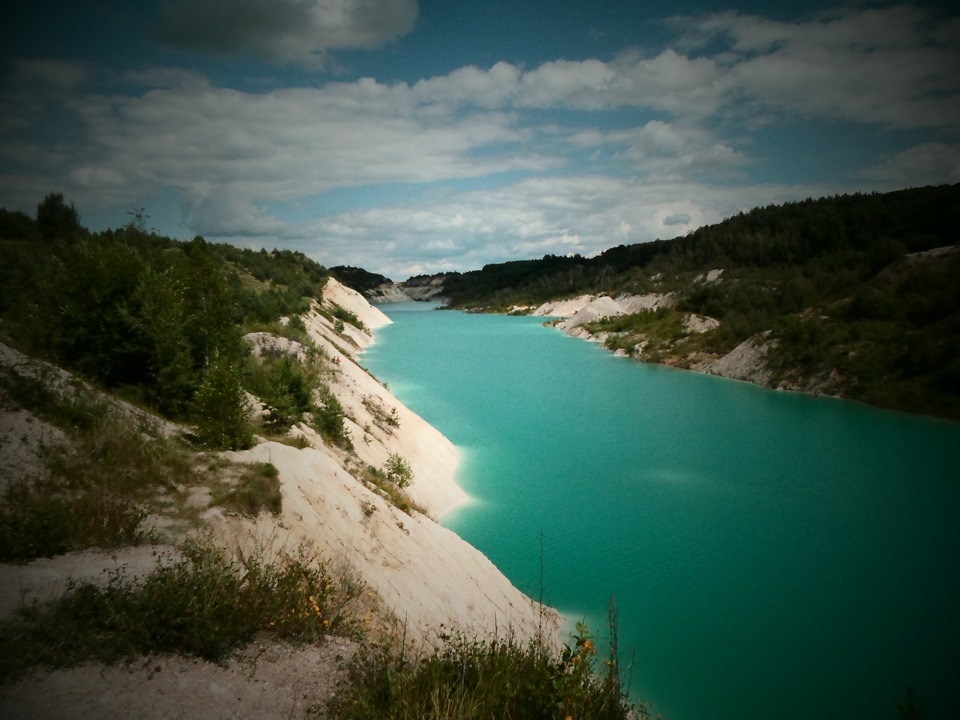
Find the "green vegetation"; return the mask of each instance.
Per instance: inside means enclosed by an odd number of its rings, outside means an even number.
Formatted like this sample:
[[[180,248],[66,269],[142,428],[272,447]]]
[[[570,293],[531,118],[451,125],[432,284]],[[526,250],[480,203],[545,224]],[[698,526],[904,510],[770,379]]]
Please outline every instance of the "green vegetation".
[[[587,293],[615,295],[676,292],[680,297],[675,313],[618,318],[591,325],[590,331],[622,333],[611,338],[612,347],[630,348],[643,338],[648,344],[644,357],[651,360],[701,353],[720,357],[747,339],[766,332],[773,348],[767,359],[776,380],[802,389],[810,382],[829,381],[830,391],[881,406],[960,419],[960,282],[960,252],[932,253],[928,251],[955,245],[960,234],[960,184],[871,194],[846,195],[758,208],[674,239],[613,248],[593,258],[548,256],[543,259],[486,266],[480,271],[444,275],[443,294],[456,307],[499,311]],[[674,332],[681,313],[694,313],[720,320],[720,327],[695,337]],[[708,283],[703,275],[713,269],[724,270],[719,280]]]
[[[273,514],[280,514],[282,507],[282,498],[280,490],[279,475],[277,468],[272,463],[253,463],[245,466],[236,485],[224,493],[222,497],[216,499],[215,503],[255,518],[263,509]]]
[[[353,450],[353,444],[344,424],[345,412],[341,403],[333,393],[328,390],[323,393],[320,405],[315,409],[313,419],[313,426],[321,435],[326,440],[346,450]]]
[[[411,485],[413,480],[413,471],[408,461],[398,454],[395,453],[390,455],[383,469],[384,474],[387,480],[395,485],[399,488],[403,489]]]
[[[350,266],[336,266],[329,269],[331,274],[339,281],[343,284],[363,294],[367,294],[383,285],[392,283],[390,279],[382,275],[370,272],[364,269]]]
[[[315,641],[326,634],[359,637],[362,624],[352,610],[364,595],[363,587],[349,577],[333,574],[327,565],[303,552],[268,560],[262,553],[234,558],[206,543],[187,543],[182,549],[182,559],[163,561],[156,570],[142,580],[130,579],[120,572],[112,574],[104,587],[89,582],[73,584],[64,595],[50,602],[21,608],[15,617],[0,624],[0,680],[15,677],[32,667],[67,667],[87,659],[109,663],[152,653],[174,652],[219,661],[260,632],[295,641]]]
[[[244,333],[264,329],[306,344],[308,337],[300,317],[321,294],[329,273],[300,253],[283,250],[254,251],[207,243],[201,237],[183,243],[146,232],[143,208],[125,228],[93,234],[80,227],[76,209],[57,194],[51,194],[39,206],[36,221],[20,213],[0,212],[0,315],[4,340],[34,356],[41,357],[130,400],[147,405],[171,419],[195,423],[197,439],[206,447],[239,449],[251,445],[253,430],[245,390],[262,393],[271,410],[268,422],[273,430],[302,419],[303,413],[314,409],[312,391],[322,389],[315,371],[301,372],[282,359],[270,358],[258,372],[245,358],[250,350],[240,341]],[[338,306],[324,311],[339,322],[362,326],[355,315]]]
[[[141,524],[160,496],[173,490],[177,483],[197,481],[187,449],[182,442],[165,436],[155,424],[121,415],[100,403],[75,395],[63,400],[49,389],[49,382],[7,371],[1,374],[3,395],[16,407],[26,407],[65,433],[64,443],[49,443],[43,448],[45,467],[40,477],[16,480],[3,489],[0,511],[0,562],[22,562],[94,546],[109,548],[138,544],[151,540]]]
[[[611,333],[606,343],[607,347],[612,350],[622,349],[629,351],[639,342],[645,342],[645,357],[656,359],[669,352],[676,352],[680,349],[675,344],[688,338],[683,329],[683,314],[670,308],[664,308],[654,311],[644,311],[633,314],[617,316],[584,325],[592,333]]]
[[[378,468],[371,465],[358,468],[357,476],[361,478],[365,484],[394,506],[411,516],[414,511],[422,513],[423,509],[412,501],[406,491],[413,481],[413,471],[407,460],[398,454],[391,454],[382,468]],[[368,515],[372,514],[374,506],[370,505]]]
[[[390,434],[394,428],[398,428],[400,424],[398,412],[396,408],[391,408],[388,413],[384,407],[380,399],[374,396],[363,396],[362,403],[374,419],[375,424],[381,429]]]
[[[93,546],[109,549],[160,538],[144,530],[147,517],[190,522],[196,518],[182,501],[187,493],[209,494],[214,503],[248,515],[281,510],[278,469],[268,462],[236,466],[196,449],[248,448],[255,431],[282,434],[293,424],[308,419],[328,442],[352,450],[343,407],[324,381],[326,358],[310,344],[301,316],[321,296],[327,271],[298,253],[249,251],[206,243],[201,237],[184,244],[146,232],[145,209],[135,209],[126,228],[94,234],[82,228],[76,208],[54,193],[38,207],[37,219],[0,209],[0,335],[3,341],[71,371],[84,382],[4,370],[0,374],[0,402],[35,413],[65,434],[42,447],[46,462],[33,477],[4,481],[0,521],[0,561],[22,562]],[[269,559],[262,552],[234,557],[206,542],[189,542],[143,579],[117,571],[97,582],[75,582],[56,600],[21,607],[12,618],[0,622],[0,680],[11,680],[36,667],[67,667],[86,660],[113,662],[154,653],[179,653],[221,662],[258,634],[311,643],[328,634],[362,638],[362,613],[375,602],[360,584],[305,552]],[[582,628],[575,647],[556,654],[535,643],[525,647],[511,641],[480,642],[449,638],[443,649],[412,663],[389,642],[362,652],[336,711],[339,717],[581,717],[628,718],[614,662],[603,680],[595,678],[590,660],[594,645]],[[358,477],[407,514],[418,510],[404,491],[414,481],[411,463],[395,453],[379,468],[361,468]],[[241,337],[260,330],[298,341],[299,347],[251,351]],[[191,446],[136,405],[194,426]],[[341,332],[363,324],[344,307],[318,308]],[[368,404],[378,426],[388,429],[399,426],[397,409]],[[259,427],[253,420],[248,393],[257,396],[269,410]],[[132,402],[122,406],[93,388],[103,388]]]
[[[524,720],[579,718],[602,720],[642,719],[648,717],[647,708],[630,703],[621,687],[616,656],[606,660],[606,672],[599,677],[593,663],[596,647],[587,629],[578,624],[573,646],[565,646],[559,655],[535,640],[526,644],[513,639],[471,640],[461,636],[446,637],[444,645],[427,657],[408,659],[402,646],[398,649],[388,644],[363,653],[352,664],[348,681],[331,708],[332,717],[344,720],[427,718],[448,718],[458,720],[493,718]]]

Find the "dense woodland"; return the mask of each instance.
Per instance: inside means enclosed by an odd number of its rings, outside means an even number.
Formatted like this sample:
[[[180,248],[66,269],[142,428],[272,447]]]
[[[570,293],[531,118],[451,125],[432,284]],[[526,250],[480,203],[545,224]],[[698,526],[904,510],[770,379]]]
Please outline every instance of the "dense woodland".
[[[612,248],[594,258],[546,256],[542,259],[489,265],[478,271],[444,275],[444,293],[453,308],[499,311],[587,293],[632,294],[678,292],[682,298],[675,309],[657,318],[644,314],[591,329],[623,332],[632,322],[636,328],[650,327],[656,320],[661,332],[677,326],[675,313],[695,313],[719,319],[722,325],[684,348],[688,352],[724,354],[744,340],[766,332],[776,346],[770,361],[779,375],[840,377],[840,394],[881,406],[960,419],[960,252],[924,255],[927,251],[955,245],[960,237],[960,184],[867,194],[844,195],[755,209],[674,239]],[[721,282],[702,283],[703,274],[714,269],[723,269]]]
[[[329,272],[301,253],[282,250],[254,251],[206,242],[201,236],[183,243],[146,231],[144,211],[133,211],[130,223],[121,229],[92,233],[81,226],[76,208],[59,194],[50,194],[39,204],[36,217],[0,209],[0,336],[6,342],[34,356],[40,357],[173,419],[193,421],[203,444],[220,447],[245,447],[253,438],[244,391],[249,391],[268,404],[270,422],[279,428],[299,420],[308,411],[335,441],[342,435],[342,410],[331,395],[321,407],[314,406],[315,390],[322,389],[316,352],[312,363],[302,364],[285,357],[269,357],[256,363],[241,336],[260,329],[308,343],[299,315],[309,309],[311,300],[320,297]]]

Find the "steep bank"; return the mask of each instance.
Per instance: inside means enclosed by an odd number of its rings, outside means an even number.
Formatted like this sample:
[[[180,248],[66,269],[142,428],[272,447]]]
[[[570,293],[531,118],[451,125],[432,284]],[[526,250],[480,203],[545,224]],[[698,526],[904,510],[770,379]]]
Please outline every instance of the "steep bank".
[[[344,408],[344,427],[353,449],[332,445],[305,423],[298,424],[283,441],[261,439],[249,450],[202,455],[204,463],[218,458],[239,463],[270,462],[277,470],[283,507],[276,516],[263,511],[254,519],[217,504],[209,487],[179,487],[168,496],[166,509],[151,515],[150,522],[172,544],[105,553],[90,550],[20,565],[0,565],[4,612],[9,612],[19,603],[48,598],[62,591],[70,578],[96,580],[121,564],[137,575],[147,574],[183,535],[210,532],[225,549],[292,550],[302,545],[350,571],[376,595],[386,621],[394,617],[403,627],[407,640],[431,644],[439,634],[455,629],[469,636],[486,637],[512,632],[521,637],[557,629],[557,613],[539,606],[514,588],[484,555],[434,520],[468,499],[455,480],[458,452],[446,438],[403,405],[359,364],[359,353],[373,341],[372,331],[390,321],[358,294],[331,280],[325,286],[323,296],[301,320],[324,359],[324,384]],[[58,435],[33,414],[4,401],[1,446],[5,471],[16,467],[18,477],[42,472],[41,453]],[[411,468],[410,497],[422,511],[401,512],[366,479],[370,469],[382,467],[393,456],[402,456]],[[300,343],[258,332],[256,339],[272,352],[299,357]],[[11,350],[0,357],[23,373],[29,365],[39,367],[38,377],[50,377],[55,371]],[[86,386],[65,373],[55,373],[73,391]],[[185,527],[179,513],[187,505],[196,523]],[[183,433],[189,429],[166,423],[170,432]],[[339,320],[334,312],[351,320]]]
[[[270,538],[272,543],[307,543],[331,557],[343,559],[381,598],[385,606],[408,626],[408,633],[429,642],[440,628],[458,628],[471,635],[489,636],[511,630],[525,637],[537,632],[543,621],[541,607],[519,592],[484,555],[435,521],[437,517],[469,499],[455,481],[459,452],[445,437],[404,405],[360,364],[358,354],[374,340],[372,331],[391,321],[356,292],[331,279],[324,290],[324,300],[354,313],[364,327],[348,325],[340,332],[316,307],[303,318],[310,336],[325,354],[341,358],[326,381],[343,406],[354,453],[328,446],[309,426],[300,423],[292,433],[310,444],[302,450],[278,443],[261,443],[250,450],[224,454],[239,462],[269,461],[278,468],[284,509],[278,517],[262,514],[255,521],[222,515],[212,522],[225,541],[244,542],[251,538]],[[402,512],[357,478],[364,466],[380,467],[395,453],[408,460],[414,477],[407,493],[427,514]],[[555,625],[555,613],[545,610],[548,625]]]
[[[716,329],[720,325],[716,319],[684,312],[671,347],[665,351],[662,346],[653,347],[650,336],[631,334],[627,343],[619,343],[618,333],[593,331],[587,326],[598,321],[629,315],[643,311],[651,312],[675,307],[678,297],[675,293],[650,293],[642,295],[624,295],[613,298],[606,296],[583,295],[573,299],[545,303],[533,311],[531,315],[557,318],[553,325],[570,336],[604,344],[619,355],[630,357],[638,361],[653,362],[749,382],[770,388],[787,388],[786,382],[777,381],[766,359],[770,345],[763,334],[745,341],[725,355],[708,354],[699,351],[685,352],[677,347],[679,341]]]

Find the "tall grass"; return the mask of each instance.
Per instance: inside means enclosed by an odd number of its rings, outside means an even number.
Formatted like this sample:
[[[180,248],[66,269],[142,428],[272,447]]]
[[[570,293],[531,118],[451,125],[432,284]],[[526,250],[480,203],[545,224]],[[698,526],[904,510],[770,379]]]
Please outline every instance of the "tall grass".
[[[184,443],[166,436],[155,426],[113,413],[105,404],[85,400],[81,396],[59,397],[41,380],[7,372],[3,388],[9,400],[29,410],[66,432],[66,443],[43,447],[45,465],[37,477],[20,479],[5,486],[0,497],[0,562],[21,562],[93,546],[108,548],[141,543],[151,539],[142,527],[150,502],[160,491],[171,490],[179,483],[190,483],[196,476]]]
[[[328,566],[303,551],[268,560],[261,552],[235,558],[207,543],[186,543],[180,560],[162,562],[155,571],[139,582],[118,572],[111,575],[105,587],[88,582],[72,584],[66,593],[55,600],[22,608],[15,617],[0,624],[0,680],[14,677],[35,666],[66,667],[85,660],[108,662],[154,653],[179,653],[219,661],[261,632],[290,640],[311,642],[329,634],[360,637],[361,623],[351,609],[363,593],[363,586],[344,574],[335,575]]]
[[[357,654],[330,710],[331,717],[341,720],[397,720],[430,719],[461,720],[559,720],[589,718],[600,720],[647,719],[646,706],[631,703],[621,686],[615,656],[603,663],[605,670],[599,673],[593,660],[597,649],[588,630],[579,624],[572,643],[557,653],[538,638],[526,643],[511,637],[477,641],[461,635],[444,636],[442,646],[425,657],[409,658],[401,641],[399,647],[387,644],[367,649]]]

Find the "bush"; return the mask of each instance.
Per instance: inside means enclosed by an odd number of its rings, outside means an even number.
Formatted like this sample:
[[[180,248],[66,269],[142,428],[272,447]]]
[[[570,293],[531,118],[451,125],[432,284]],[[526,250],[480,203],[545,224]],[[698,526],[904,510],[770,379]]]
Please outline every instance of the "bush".
[[[247,388],[268,407],[270,414],[267,424],[279,429],[287,428],[303,419],[303,414],[313,409],[313,394],[317,386],[316,373],[311,366],[306,367],[290,355],[266,355],[259,359],[251,357],[248,362],[245,377]]]
[[[591,718],[601,720],[622,720],[648,718],[646,708],[632,705],[621,690],[615,661],[608,661],[605,677],[595,675],[592,660],[596,647],[588,631],[579,624],[573,647],[565,646],[559,657],[536,641],[525,645],[513,639],[470,640],[461,636],[445,638],[445,644],[427,657],[408,661],[403,651],[384,646],[359,654],[351,666],[348,680],[331,707],[331,716],[340,720],[355,720],[405,718],[443,718],[459,720],[489,718],[536,720],[554,720],[558,718]]]
[[[152,653],[173,652],[219,661],[261,631],[294,641],[315,641],[328,633],[359,637],[360,624],[349,611],[353,603],[362,596],[362,586],[345,576],[335,577],[324,563],[315,561],[302,550],[268,562],[261,554],[231,559],[223,551],[202,542],[184,545],[182,560],[163,562],[142,581],[127,578],[120,571],[111,575],[105,588],[89,583],[72,584],[64,595],[48,603],[21,608],[15,617],[0,624],[0,679],[12,678],[35,666],[67,667],[87,659],[108,662]]]
[[[320,406],[314,413],[313,426],[325,439],[342,448],[352,450],[353,446],[352,442],[344,424],[345,413],[342,405],[335,395],[328,389],[324,392]]]
[[[197,436],[201,443],[213,448],[242,449],[250,447],[253,443],[250,409],[242,386],[238,363],[227,356],[219,355],[210,361],[201,384],[193,400],[190,416],[196,425]]]
[[[408,461],[396,453],[390,455],[384,467],[384,473],[387,480],[402,489],[407,487],[412,484],[413,478],[413,471]]]
[[[245,467],[236,487],[231,489],[220,502],[224,505],[247,515],[256,516],[263,509],[274,514],[280,514],[282,507],[282,499],[277,467],[270,463],[253,463]]]

